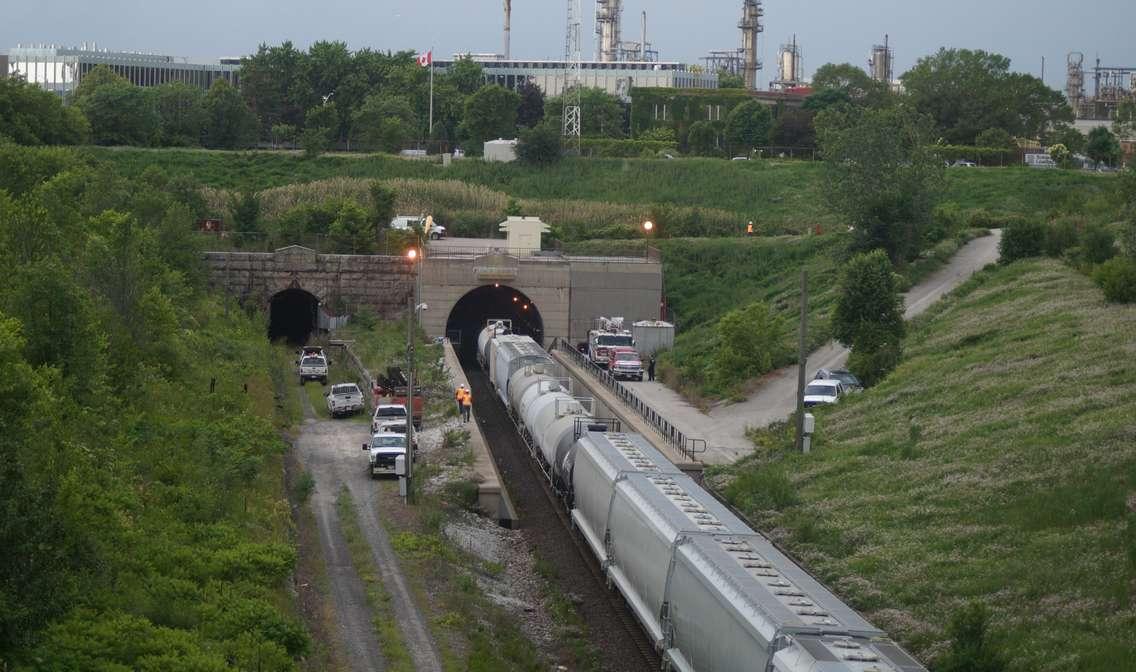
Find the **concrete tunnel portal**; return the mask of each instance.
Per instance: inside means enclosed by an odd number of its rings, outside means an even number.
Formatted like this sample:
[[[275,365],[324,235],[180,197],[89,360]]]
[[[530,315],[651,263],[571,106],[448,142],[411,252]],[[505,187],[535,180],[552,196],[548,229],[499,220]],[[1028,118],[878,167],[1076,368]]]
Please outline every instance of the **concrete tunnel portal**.
[[[511,319],[514,333],[531,337],[543,345],[544,333],[543,319],[537,306],[528,296],[516,289],[502,284],[492,284],[478,287],[466,293],[456,302],[447,319],[446,333],[463,359],[475,357],[478,335],[490,319]]]
[[[268,338],[273,341],[284,339],[290,344],[301,345],[317,330],[319,302],[318,298],[309,292],[298,288],[289,288],[279,292],[272,297],[269,306],[269,315]]]

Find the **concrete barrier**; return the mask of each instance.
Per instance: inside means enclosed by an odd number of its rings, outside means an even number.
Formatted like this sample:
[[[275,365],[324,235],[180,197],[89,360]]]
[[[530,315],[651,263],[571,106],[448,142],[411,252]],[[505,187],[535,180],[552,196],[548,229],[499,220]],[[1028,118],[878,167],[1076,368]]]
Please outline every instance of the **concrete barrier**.
[[[512,527],[518,519],[517,515],[479,426],[476,421],[462,426],[470,431],[470,443],[474,456],[473,468],[480,479],[479,488],[479,506],[483,512],[496,520],[504,527]],[[443,345],[445,365],[451,382],[451,390],[463,384],[469,387],[469,382],[451,343],[446,339]]]

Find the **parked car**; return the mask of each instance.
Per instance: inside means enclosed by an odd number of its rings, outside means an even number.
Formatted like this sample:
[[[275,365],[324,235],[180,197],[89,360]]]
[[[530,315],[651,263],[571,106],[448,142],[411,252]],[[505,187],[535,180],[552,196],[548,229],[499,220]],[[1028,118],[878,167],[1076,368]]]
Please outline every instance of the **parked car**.
[[[362,444],[362,449],[368,452],[368,472],[373,479],[381,475],[391,475],[396,474],[396,457],[406,455],[406,435],[377,433],[372,436],[370,441]]]
[[[804,407],[810,407],[822,404],[834,404],[838,402],[840,397],[846,392],[843,383],[838,380],[832,379],[826,379],[824,380],[813,380],[806,387],[804,393]]]
[[[334,418],[343,415],[351,415],[362,411],[364,407],[364,397],[358,386],[354,383],[343,383],[333,385],[326,395],[326,401],[329,414]]]
[[[376,433],[406,435],[408,432],[407,424],[405,418],[396,418],[383,420],[379,422]],[[416,433],[412,441],[415,451],[412,456],[415,461],[417,459],[418,437]]]
[[[951,165],[954,167],[976,167],[977,163],[967,160],[961,159],[956,161]]]
[[[638,352],[633,347],[616,347],[610,351],[609,370],[616,379],[636,380],[642,381],[644,377],[641,358]]]
[[[863,391],[863,385],[859,378],[846,369],[836,369],[820,368],[816,373],[813,380],[829,380],[833,379],[838,380],[844,384],[846,391],[853,392]]]
[[[447,232],[445,227],[434,222],[432,216],[420,217],[422,216],[414,216],[400,215],[393,218],[389,224],[389,228],[396,230],[410,230],[416,227],[421,227],[424,235],[433,240],[437,240],[446,237]]]
[[[379,404],[375,410],[372,419],[371,428],[372,432],[377,432],[380,426],[384,421],[397,419],[405,423],[407,416],[407,410],[405,404]]]
[[[732,161],[745,161],[749,160],[749,156],[736,156],[731,158]]]
[[[326,384],[329,370],[327,358],[322,355],[312,354],[304,354],[298,362],[298,375],[301,386],[308,380],[319,380],[321,384]]]

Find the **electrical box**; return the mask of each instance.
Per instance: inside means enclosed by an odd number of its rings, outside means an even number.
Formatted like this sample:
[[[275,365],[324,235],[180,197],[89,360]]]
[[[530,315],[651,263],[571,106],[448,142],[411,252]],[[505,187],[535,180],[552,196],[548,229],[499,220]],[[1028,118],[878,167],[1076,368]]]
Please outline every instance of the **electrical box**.
[[[395,458],[395,472],[397,476],[402,477],[406,477],[406,459],[404,455],[400,455]]]
[[[815,428],[815,416],[810,413],[806,413],[804,417],[803,427],[803,431],[805,435],[813,435]]]

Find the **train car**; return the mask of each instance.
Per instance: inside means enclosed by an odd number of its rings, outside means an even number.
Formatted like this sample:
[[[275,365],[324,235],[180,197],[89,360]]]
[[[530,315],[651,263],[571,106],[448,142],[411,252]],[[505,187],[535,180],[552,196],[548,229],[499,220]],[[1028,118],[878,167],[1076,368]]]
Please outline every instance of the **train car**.
[[[550,391],[550,385],[554,383],[563,389],[567,389],[567,378],[554,374],[559,372],[559,368],[555,364],[548,366],[538,364],[524,367],[513,374],[508,385],[508,401],[507,408],[515,419],[520,418],[523,402],[531,387],[546,383],[545,387],[532,390],[534,394]]]
[[[749,527],[637,435],[587,431],[576,441],[571,479],[572,520],[663,655],[666,665],[683,672],[817,672],[926,672],[924,668],[774,546]]]
[[[492,340],[499,335],[510,333],[511,329],[511,320],[488,320],[486,326],[479,332],[477,346],[477,358],[479,363],[483,369],[488,370],[489,366],[489,354]]]
[[[527,366],[543,365],[551,367],[554,362],[546,351],[529,336],[500,335],[492,339],[490,350],[490,381],[502,402],[508,407],[508,383],[513,374]]]

